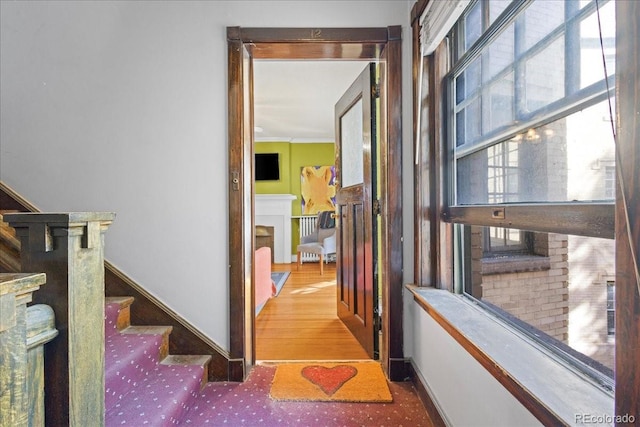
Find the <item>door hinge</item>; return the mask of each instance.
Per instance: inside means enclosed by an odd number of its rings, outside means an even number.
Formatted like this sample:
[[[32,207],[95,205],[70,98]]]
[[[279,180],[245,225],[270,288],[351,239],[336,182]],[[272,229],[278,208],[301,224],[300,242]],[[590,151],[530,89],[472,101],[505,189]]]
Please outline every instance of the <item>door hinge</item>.
[[[372,98],[376,99],[379,98],[380,98],[380,83],[376,83],[372,85]]]
[[[377,309],[376,311],[375,309],[374,316],[374,329],[375,333],[379,333],[382,329],[382,319],[380,314]]]
[[[372,209],[373,215],[381,215],[382,211],[382,208],[380,200],[376,199],[378,200],[374,200],[373,203]]]

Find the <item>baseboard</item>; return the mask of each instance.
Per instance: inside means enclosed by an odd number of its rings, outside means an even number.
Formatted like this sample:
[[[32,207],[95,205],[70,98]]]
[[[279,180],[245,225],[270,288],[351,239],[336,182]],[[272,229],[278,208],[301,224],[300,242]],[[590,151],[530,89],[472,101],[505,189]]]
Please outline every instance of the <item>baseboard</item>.
[[[228,352],[204,335],[196,328],[148,292],[141,286],[130,279],[109,262],[105,260],[105,296],[134,296],[134,302],[131,306],[131,324],[136,325],[165,325],[173,327],[169,342],[169,354],[190,355],[211,355],[212,359],[209,365],[209,381],[230,380],[229,361]]]
[[[16,192],[1,181],[0,182],[0,209],[5,210],[16,210],[22,212],[40,212],[40,210],[33,204],[25,199]]]
[[[451,424],[444,421],[447,417],[443,417],[443,413],[428,385],[426,383],[416,368],[412,359],[406,362],[406,368],[410,379],[416,389],[418,395],[430,416],[434,426],[439,427],[445,427]]]
[[[211,355],[212,359],[209,365],[209,381],[217,381],[238,380],[231,377],[229,353],[204,335],[196,328],[128,277],[105,259],[105,296],[132,296],[135,300],[131,307],[131,322],[135,325],[165,325],[173,327],[170,339],[169,353],[179,355],[191,354],[196,355]],[[38,208],[0,181],[0,208],[16,210],[26,212],[41,212]]]

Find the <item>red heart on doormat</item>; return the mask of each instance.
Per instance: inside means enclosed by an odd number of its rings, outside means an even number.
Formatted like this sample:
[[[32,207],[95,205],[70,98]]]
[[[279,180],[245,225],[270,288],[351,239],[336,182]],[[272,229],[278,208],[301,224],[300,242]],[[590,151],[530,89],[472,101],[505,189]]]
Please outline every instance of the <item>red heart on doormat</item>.
[[[313,384],[318,386],[323,392],[329,396],[333,395],[333,394],[358,373],[357,369],[353,366],[345,365],[338,365],[330,368],[317,365],[311,365],[303,368],[301,372],[302,376]]]

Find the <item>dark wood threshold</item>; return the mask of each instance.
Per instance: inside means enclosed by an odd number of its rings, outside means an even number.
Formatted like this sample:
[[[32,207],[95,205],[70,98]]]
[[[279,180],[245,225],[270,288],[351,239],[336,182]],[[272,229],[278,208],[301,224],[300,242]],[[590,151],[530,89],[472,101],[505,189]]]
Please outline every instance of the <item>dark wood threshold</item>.
[[[441,414],[436,405],[433,401],[428,391],[426,386],[422,381],[418,374],[412,361],[406,361],[406,365],[405,369],[408,375],[408,376],[415,388],[418,396],[423,404],[433,423],[434,427],[446,427],[447,424],[444,421]]]
[[[209,381],[221,381],[231,380],[232,365],[228,353],[204,335],[188,322],[150,294],[141,286],[130,279],[109,262],[105,260],[105,296],[132,296],[135,300],[131,307],[131,320],[133,325],[165,325],[173,327],[170,339],[169,353],[178,355],[189,354],[200,354],[213,356],[208,368]],[[0,181],[0,209],[24,212],[40,212],[37,207],[23,198]]]

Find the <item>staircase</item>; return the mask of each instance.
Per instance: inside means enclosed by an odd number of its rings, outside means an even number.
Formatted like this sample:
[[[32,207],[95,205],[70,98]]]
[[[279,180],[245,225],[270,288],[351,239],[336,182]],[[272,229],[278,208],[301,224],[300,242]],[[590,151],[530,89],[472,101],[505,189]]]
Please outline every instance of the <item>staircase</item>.
[[[189,418],[202,416],[203,410],[206,418],[214,415],[207,413],[203,392],[211,394],[211,387],[203,390],[208,378],[208,366],[211,360],[210,355],[169,355],[169,338],[172,331],[172,326],[136,326],[130,324],[133,297],[106,297],[104,315],[105,337],[104,351],[105,363],[105,426],[169,426],[192,423]],[[0,272],[21,272],[20,243],[13,228],[3,221],[3,215],[17,211],[0,210]]]
[[[10,227],[7,223],[3,222],[3,215],[6,213],[18,212],[14,210],[0,210],[0,272],[21,272],[20,253],[20,243],[15,233],[14,229]]]
[[[201,390],[207,380],[207,367],[211,356],[168,355],[170,327],[156,326],[130,326],[130,307],[133,302],[132,297],[110,297],[106,299],[105,314],[105,426],[128,425],[139,426],[146,425],[155,426],[176,425],[180,424],[188,411],[197,401]]]

